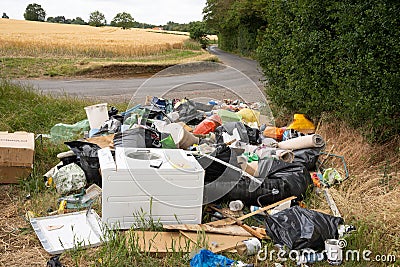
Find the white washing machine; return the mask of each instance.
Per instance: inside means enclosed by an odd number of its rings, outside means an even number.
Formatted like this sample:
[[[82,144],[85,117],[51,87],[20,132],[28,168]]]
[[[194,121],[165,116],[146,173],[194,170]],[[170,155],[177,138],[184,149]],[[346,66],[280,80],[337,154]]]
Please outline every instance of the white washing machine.
[[[102,176],[102,219],[109,227],[123,229],[127,229],[131,227],[140,227],[151,218],[155,222],[159,221],[164,224],[201,224],[204,180],[204,170],[193,156],[180,149],[159,149],[125,148],[117,147],[115,151],[115,161],[109,149],[98,150]]]

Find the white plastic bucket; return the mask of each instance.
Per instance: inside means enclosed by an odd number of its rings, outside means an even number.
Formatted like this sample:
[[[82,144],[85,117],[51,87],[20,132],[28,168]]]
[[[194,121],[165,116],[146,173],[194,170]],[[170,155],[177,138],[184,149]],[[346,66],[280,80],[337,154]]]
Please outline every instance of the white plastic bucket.
[[[327,255],[327,259],[330,265],[339,265],[342,263],[343,259],[343,253],[342,249],[339,244],[339,240],[335,239],[329,239],[325,240],[325,248]]]
[[[110,118],[108,116],[107,103],[100,103],[102,104],[98,104],[90,106],[84,108],[86,112],[89,123],[91,129],[99,129],[105,121],[106,121]]]

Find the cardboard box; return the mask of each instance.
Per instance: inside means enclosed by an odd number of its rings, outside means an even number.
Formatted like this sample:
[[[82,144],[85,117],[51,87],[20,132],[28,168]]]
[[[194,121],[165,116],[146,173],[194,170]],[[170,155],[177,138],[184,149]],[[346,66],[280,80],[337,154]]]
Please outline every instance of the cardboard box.
[[[34,146],[35,146],[33,133],[21,132],[10,133],[6,132],[0,132],[0,183],[18,183],[18,178],[24,178],[28,177],[31,172],[33,167],[34,151]]]

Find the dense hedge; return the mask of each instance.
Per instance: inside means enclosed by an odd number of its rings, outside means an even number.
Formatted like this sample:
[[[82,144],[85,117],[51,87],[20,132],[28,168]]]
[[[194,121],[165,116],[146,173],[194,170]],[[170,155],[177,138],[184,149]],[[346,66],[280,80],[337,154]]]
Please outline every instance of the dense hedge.
[[[400,0],[328,0],[324,1],[308,0],[297,1],[291,0],[273,0],[265,1],[257,0],[258,12],[253,16],[262,16],[263,26],[257,26],[258,34],[256,39],[249,38],[257,49],[257,57],[268,81],[267,93],[275,104],[284,106],[293,112],[302,112],[318,118],[325,110],[359,128],[372,140],[385,141],[400,134]],[[247,1],[231,1],[236,10]],[[237,42],[239,27],[228,38]],[[224,36],[223,41],[228,43],[227,36]],[[217,2],[227,2],[220,0],[211,0]],[[238,17],[243,17],[242,13]]]

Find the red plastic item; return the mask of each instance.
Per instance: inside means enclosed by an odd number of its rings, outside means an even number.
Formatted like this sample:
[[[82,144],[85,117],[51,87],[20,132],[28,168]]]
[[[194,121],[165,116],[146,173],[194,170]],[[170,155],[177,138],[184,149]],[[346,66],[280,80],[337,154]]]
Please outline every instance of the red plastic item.
[[[314,185],[320,188],[321,186],[320,179],[318,177],[317,172],[316,174],[315,172],[311,174],[312,182],[313,180]]]

